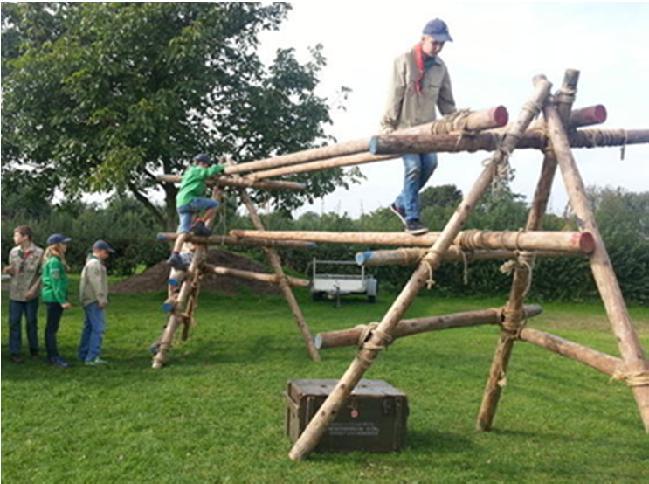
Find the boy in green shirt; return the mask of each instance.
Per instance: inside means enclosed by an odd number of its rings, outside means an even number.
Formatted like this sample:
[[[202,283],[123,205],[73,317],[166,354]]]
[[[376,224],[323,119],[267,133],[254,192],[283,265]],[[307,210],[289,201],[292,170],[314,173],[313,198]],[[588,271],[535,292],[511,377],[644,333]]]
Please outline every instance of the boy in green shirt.
[[[44,255],[45,261],[43,266],[41,280],[42,284],[41,297],[47,308],[47,320],[45,332],[45,343],[48,361],[52,364],[62,368],[68,368],[68,364],[59,354],[57,344],[57,334],[63,310],[72,307],[68,300],[68,281],[66,273],[65,256],[67,244],[72,240],[62,234],[53,234],[47,240],[47,247]]]
[[[212,233],[205,225],[203,220],[199,220],[192,226],[192,219],[195,214],[204,211],[204,219],[212,218],[218,205],[217,201],[204,196],[206,189],[206,179],[224,172],[224,166],[215,162],[206,154],[199,154],[192,159],[193,163],[187,168],[182,177],[181,186],[176,198],[176,205],[180,223],[177,230],[178,234],[173,252],[167,262],[171,266],[175,268],[182,268],[183,262],[180,253],[184,239],[182,234],[191,232],[200,236],[207,236]]]

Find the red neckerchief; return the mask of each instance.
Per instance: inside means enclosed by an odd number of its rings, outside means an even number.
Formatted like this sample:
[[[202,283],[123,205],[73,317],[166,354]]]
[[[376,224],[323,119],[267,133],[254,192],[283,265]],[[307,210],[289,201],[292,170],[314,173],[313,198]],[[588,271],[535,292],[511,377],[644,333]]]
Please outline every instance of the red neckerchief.
[[[423,88],[422,82],[424,78],[425,74],[424,54],[423,52],[421,43],[417,43],[413,48],[413,53],[418,70],[418,77],[415,81],[414,86],[417,93],[421,93]]]

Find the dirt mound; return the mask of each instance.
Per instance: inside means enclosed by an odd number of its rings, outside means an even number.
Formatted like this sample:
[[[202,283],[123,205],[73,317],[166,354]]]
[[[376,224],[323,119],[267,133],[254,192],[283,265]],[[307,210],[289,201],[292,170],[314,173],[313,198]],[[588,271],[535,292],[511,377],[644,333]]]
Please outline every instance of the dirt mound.
[[[169,266],[163,261],[143,272],[110,286],[109,292],[115,294],[131,294],[166,291],[169,272]],[[275,294],[279,292],[278,288],[272,284],[259,281],[250,281],[223,275],[209,274],[204,274],[200,287],[202,291],[218,292],[230,295],[238,293],[243,289],[264,294]],[[248,258],[226,251],[210,251],[206,261],[210,264],[254,272],[268,272],[264,266]]]

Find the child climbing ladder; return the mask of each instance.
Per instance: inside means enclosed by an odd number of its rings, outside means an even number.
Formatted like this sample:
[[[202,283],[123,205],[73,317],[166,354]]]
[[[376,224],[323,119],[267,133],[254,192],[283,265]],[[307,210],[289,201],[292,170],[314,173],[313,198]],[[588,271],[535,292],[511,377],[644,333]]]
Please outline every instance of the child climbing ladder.
[[[182,177],[181,186],[176,198],[176,205],[179,218],[179,226],[177,231],[180,235],[176,239],[173,251],[167,262],[171,267],[180,268],[185,264],[180,254],[186,235],[190,232],[200,236],[207,236],[211,234],[204,221],[210,219],[214,216],[218,201],[205,197],[206,185],[206,179],[224,172],[224,166],[215,162],[206,154],[199,154],[193,158],[192,163],[185,171]],[[194,215],[204,211],[203,218],[197,218],[192,226]]]

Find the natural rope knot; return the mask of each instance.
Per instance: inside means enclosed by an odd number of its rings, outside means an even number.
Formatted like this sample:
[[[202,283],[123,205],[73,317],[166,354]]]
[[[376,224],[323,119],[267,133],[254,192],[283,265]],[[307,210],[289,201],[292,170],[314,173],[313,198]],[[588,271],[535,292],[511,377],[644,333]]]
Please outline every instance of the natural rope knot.
[[[460,138],[465,135],[474,134],[474,131],[467,128],[468,116],[473,112],[469,109],[460,109],[443,117],[442,119],[434,123],[431,130],[431,134],[436,135],[441,135],[455,132],[459,132]]]
[[[387,333],[378,329],[379,327],[379,323],[370,323],[364,327],[362,332],[358,340],[358,345],[359,349],[364,349],[376,351],[380,351],[386,349],[393,340],[393,337]],[[377,345],[371,341],[374,335],[376,335],[380,341]]]
[[[611,380],[615,379],[617,380],[624,381],[627,385],[632,387],[639,386],[649,385],[649,370],[640,370],[631,372],[627,372],[623,370],[618,370],[612,375]]]
[[[431,262],[424,257],[422,261],[426,266],[428,270],[428,278],[425,283],[428,290],[431,290],[432,288],[436,283],[434,279],[433,278],[433,270],[434,270],[432,265]]]
[[[459,245],[461,250],[471,252],[479,247],[476,242],[479,238],[480,230],[467,230],[460,233],[458,240]]]

